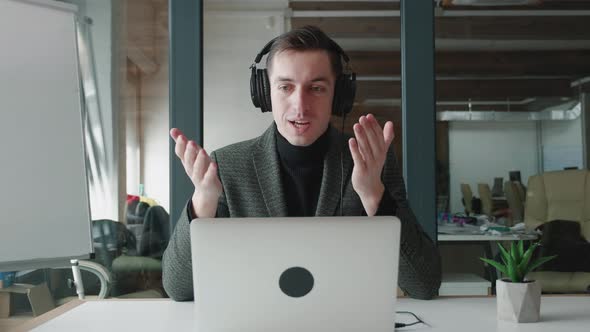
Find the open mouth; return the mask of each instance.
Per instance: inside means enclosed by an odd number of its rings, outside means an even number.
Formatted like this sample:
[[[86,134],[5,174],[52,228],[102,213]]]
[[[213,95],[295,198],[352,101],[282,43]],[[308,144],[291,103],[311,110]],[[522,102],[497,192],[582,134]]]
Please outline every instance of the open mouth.
[[[291,124],[297,128],[302,128],[308,126],[309,126],[310,122],[306,121],[289,121]]]
[[[309,121],[293,121],[289,120],[289,122],[294,129],[297,134],[302,134],[306,131],[307,131],[311,124]]]

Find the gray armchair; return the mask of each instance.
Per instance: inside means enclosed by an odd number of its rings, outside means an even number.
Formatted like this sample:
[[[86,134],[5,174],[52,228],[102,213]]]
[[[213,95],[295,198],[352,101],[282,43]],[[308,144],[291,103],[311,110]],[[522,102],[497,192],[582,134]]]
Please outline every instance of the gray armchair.
[[[527,229],[535,229],[539,226],[554,220],[563,220],[579,222],[581,235],[587,242],[590,238],[590,170],[569,170],[563,171],[548,172],[530,177],[528,184],[524,221]],[[544,292],[587,292],[590,285],[590,272],[574,271],[570,272],[542,271],[530,273],[527,278],[539,280]]]

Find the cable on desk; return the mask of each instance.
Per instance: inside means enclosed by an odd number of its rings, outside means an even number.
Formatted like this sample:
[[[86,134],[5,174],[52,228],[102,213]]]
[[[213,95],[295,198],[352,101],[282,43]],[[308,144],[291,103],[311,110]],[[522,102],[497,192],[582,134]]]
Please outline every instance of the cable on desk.
[[[423,324],[428,325],[418,317],[418,316],[411,312],[407,311],[396,311],[397,314],[409,314],[415,317],[416,321],[411,323],[395,323],[395,329],[407,327],[412,326],[418,324]]]

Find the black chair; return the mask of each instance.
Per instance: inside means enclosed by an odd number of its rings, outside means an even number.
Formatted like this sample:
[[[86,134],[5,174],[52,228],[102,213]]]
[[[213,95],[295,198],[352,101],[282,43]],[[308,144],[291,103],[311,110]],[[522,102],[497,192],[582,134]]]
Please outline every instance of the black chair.
[[[142,256],[157,258],[161,258],[165,249],[167,247],[170,235],[170,219],[169,215],[163,207],[159,206],[152,206],[147,211],[144,219],[143,230],[140,243],[139,244],[139,255]]]

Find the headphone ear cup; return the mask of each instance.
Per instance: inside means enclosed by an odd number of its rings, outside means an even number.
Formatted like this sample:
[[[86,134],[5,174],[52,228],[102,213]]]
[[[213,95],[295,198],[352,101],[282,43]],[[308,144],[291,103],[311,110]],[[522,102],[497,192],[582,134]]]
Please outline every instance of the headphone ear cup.
[[[263,88],[263,98],[265,105],[266,103],[266,107],[263,112],[272,112],[272,106],[271,97],[270,84],[268,74],[268,72],[265,68],[261,76]]]
[[[261,111],[266,112],[267,107],[265,103],[264,92],[263,78],[264,74],[264,70],[262,69],[257,69],[256,80],[257,94],[257,98],[259,102]]]
[[[340,102],[341,104],[341,111],[340,115],[344,115],[350,113],[352,110],[354,102],[356,91],[356,76],[354,73],[352,74],[341,75],[342,79]]]
[[[251,99],[253,104],[256,108],[260,108],[260,101],[258,97],[257,80],[257,69],[253,66],[251,70],[250,85],[250,89]]]
[[[332,114],[337,116],[341,116],[342,114],[342,109],[343,79],[343,75],[339,75],[335,83],[334,94],[332,108]]]

